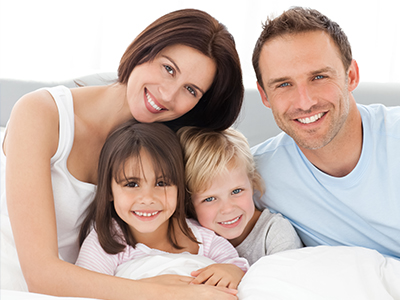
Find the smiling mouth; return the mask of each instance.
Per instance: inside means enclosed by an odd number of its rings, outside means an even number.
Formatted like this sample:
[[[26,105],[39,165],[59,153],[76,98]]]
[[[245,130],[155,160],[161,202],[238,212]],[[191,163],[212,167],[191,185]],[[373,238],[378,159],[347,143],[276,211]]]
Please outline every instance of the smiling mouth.
[[[150,213],[135,211],[133,211],[134,214],[141,217],[150,217],[154,216],[160,212],[161,211],[158,211]]]
[[[235,223],[242,217],[240,216],[236,217],[236,218],[229,221],[219,222],[220,224],[225,225],[230,225]]]
[[[148,93],[146,89],[145,92],[145,93],[147,100],[151,107],[152,107],[158,111],[161,111],[162,109],[162,108],[155,104],[154,100],[152,98]]]
[[[305,118],[300,118],[296,120],[303,124],[309,124],[315,122],[321,118],[326,114],[322,112],[322,113],[317,114],[313,116]]]

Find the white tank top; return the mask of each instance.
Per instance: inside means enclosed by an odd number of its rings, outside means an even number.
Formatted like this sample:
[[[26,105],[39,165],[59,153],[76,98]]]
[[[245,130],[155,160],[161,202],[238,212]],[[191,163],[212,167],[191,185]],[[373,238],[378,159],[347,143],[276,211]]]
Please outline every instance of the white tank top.
[[[54,99],[58,109],[59,115],[59,143],[58,148],[55,154],[51,159],[51,173],[57,224],[58,240],[59,252],[60,258],[71,263],[75,263],[79,252],[78,239],[79,230],[82,219],[82,215],[94,197],[96,186],[92,184],[83,182],[78,180],[72,176],[67,168],[67,160],[73,145],[74,137],[74,111],[72,94],[69,89],[63,86],[59,86],[51,88],[46,88],[51,94]],[[14,270],[19,264],[17,258],[7,211],[4,180],[6,161],[3,151],[1,151],[1,182],[2,193],[1,200],[1,225],[2,251],[1,255],[2,265],[2,284],[1,288],[7,288],[3,286],[4,276],[9,277],[12,273],[11,269],[9,275],[5,266],[10,266]],[[5,259],[7,262],[4,266]]]

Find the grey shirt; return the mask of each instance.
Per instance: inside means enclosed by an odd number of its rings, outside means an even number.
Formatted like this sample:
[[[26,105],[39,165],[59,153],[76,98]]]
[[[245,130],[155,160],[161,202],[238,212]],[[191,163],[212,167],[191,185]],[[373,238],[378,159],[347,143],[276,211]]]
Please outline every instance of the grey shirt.
[[[267,209],[265,209],[260,216],[251,232],[250,233],[241,244],[239,244],[236,248],[240,256],[246,258],[251,266],[261,257],[286,250],[299,248],[304,246],[290,222],[279,213],[273,214]]]

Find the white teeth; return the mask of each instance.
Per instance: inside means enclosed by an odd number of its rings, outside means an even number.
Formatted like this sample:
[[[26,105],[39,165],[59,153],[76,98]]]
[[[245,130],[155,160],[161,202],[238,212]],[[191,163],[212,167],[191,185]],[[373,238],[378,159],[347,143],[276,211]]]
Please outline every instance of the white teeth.
[[[298,119],[297,119],[300,123],[307,124],[312,123],[316,121],[321,118],[324,114],[325,113],[321,113],[317,114],[308,118]]]
[[[223,222],[219,222],[224,225],[228,225],[232,224],[236,222],[240,219],[240,216],[238,216],[238,217],[234,219],[231,221]]]
[[[155,109],[159,111],[163,110],[161,109],[163,108],[158,107],[154,102],[150,96],[146,91],[145,94],[149,104]]]
[[[134,211],[135,214],[139,216],[148,217],[154,216],[154,215],[158,214],[158,211],[151,213],[147,213]]]

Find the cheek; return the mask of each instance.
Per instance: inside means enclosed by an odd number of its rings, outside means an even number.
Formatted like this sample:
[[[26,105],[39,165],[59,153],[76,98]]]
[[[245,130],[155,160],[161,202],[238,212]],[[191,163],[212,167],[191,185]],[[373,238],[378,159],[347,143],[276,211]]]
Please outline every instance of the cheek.
[[[195,208],[196,213],[199,223],[204,227],[210,228],[211,227],[213,222],[212,221],[214,217],[215,213],[213,209],[211,208],[205,208],[205,207],[201,205],[196,207]]]

